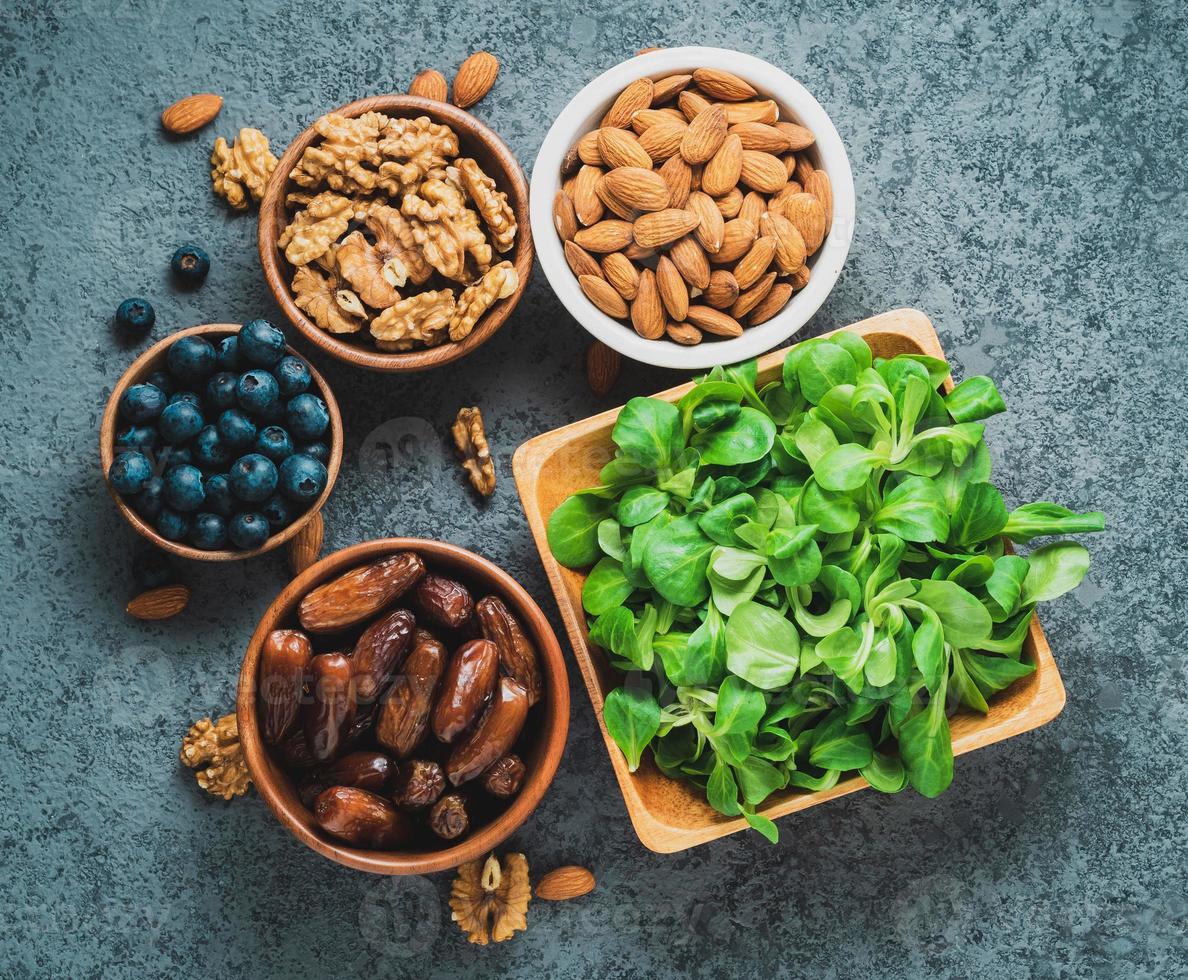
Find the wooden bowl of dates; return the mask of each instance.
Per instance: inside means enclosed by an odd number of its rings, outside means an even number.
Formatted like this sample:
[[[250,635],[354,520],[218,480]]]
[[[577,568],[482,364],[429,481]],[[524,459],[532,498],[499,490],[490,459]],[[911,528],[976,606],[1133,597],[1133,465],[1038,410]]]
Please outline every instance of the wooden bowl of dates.
[[[496,133],[466,111],[446,103],[410,95],[390,94],[361,99],[329,111],[351,119],[378,112],[393,119],[415,119],[426,115],[433,123],[447,126],[456,134],[460,157],[470,157],[505,197],[515,221],[514,244],[505,252],[497,252],[491,262],[511,262],[516,274],[514,287],[498,292],[499,298],[480,316],[464,339],[403,351],[380,350],[365,326],[357,332],[331,332],[321,327],[299,306],[291,286],[297,271],[278,244],[292,218],[288,204],[290,193],[304,191],[290,177],[307,149],[323,138],[313,125],[291,142],[272,174],[259,210],[258,249],[267,284],[276,301],[292,325],[317,346],[347,363],[385,373],[413,372],[438,367],[464,357],[490,339],[506,321],[522,296],[532,274],[535,251],[530,227],[528,182],[516,157]],[[451,288],[457,293],[466,285],[435,272],[428,281],[417,287],[411,279],[399,288],[399,295],[407,299],[423,291]],[[394,197],[388,202],[399,207]]]
[[[381,874],[421,874],[446,870],[483,856],[508,838],[530,816],[552,781],[565,746],[569,715],[568,680],[558,640],[533,598],[503,570],[474,553],[444,542],[391,538],[356,544],[322,559],[295,578],[266,611],[249,644],[240,673],[237,702],[239,733],[247,765],[262,797],[284,826],[314,851],[345,866]]]

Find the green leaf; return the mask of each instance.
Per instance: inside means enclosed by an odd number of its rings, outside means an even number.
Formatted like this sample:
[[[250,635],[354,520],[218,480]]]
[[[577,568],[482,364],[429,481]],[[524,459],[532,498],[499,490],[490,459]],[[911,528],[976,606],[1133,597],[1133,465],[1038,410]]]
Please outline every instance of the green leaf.
[[[931,608],[925,608],[920,625],[916,628],[912,642],[913,659],[923,678],[928,691],[935,695],[941,688],[947,672],[947,659],[945,655],[943,629],[937,614]]]
[[[872,519],[872,523],[880,530],[895,534],[906,541],[916,542],[945,541],[949,532],[949,518],[940,488],[933,480],[923,477],[908,477],[884,497],[882,504]]]
[[[799,638],[795,626],[777,610],[753,601],[748,601],[739,605],[727,621],[725,631],[728,669],[762,690],[772,690],[790,683],[795,676],[798,664]]]
[[[695,516],[687,515],[674,520],[666,526],[648,535],[648,546],[643,557],[643,567],[648,579],[659,594],[674,604],[691,607],[700,604],[709,595],[710,589],[706,576],[711,553],[716,544],[699,529]]]
[[[669,501],[669,495],[652,487],[644,486],[636,486],[626,491],[618,503],[617,518],[620,524],[629,528],[646,523],[666,508]]]
[[[810,466],[815,466],[818,460],[829,452],[838,448],[838,439],[832,429],[813,414],[806,415],[795,433],[795,445]]]
[[[873,638],[868,622],[867,628],[856,630],[848,626],[839,629],[820,640],[815,647],[816,654],[827,667],[856,694],[862,689],[864,667],[869,656]]]
[[[740,407],[737,401],[715,400],[706,400],[697,405],[693,410],[692,417],[694,431],[701,432],[731,423],[737,419],[740,411]]]
[[[964,666],[963,659],[958,651],[957,655],[951,658],[951,675],[949,683],[956,694],[959,703],[982,714],[986,714],[989,709],[982,692],[968,675]]]
[[[778,843],[779,833],[775,823],[765,816],[751,811],[744,811],[744,816],[751,828],[759,832],[772,844]]]
[[[1090,512],[1079,514],[1059,505],[1048,502],[1037,502],[1024,505],[1011,512],[1002,533],[1011,540],[1022,543],[1027,543],[1036,537],[1045,535],[1103,531],[1105,526],[1104,514],[1100,512]]]
[[[730,674],[723,681],[718,692],[713,731],[713,735],[740,734],[754,733],[766,710],[766,701],[762,692],[739,677]]]
[[[766,760],[752,755],[734,767],[744,801],[752,806],[760,804],[772,793],[786,786],[786,779],[782,771]]]
[[[775,426],[770,417],[764,413],[745,406],[731,423],[694,436],[692,444],[700,451],[702,465],[737,465],[750,463],[761,459],[770,452],[775,439]]]
[[[845,348],[828,341],[821,341],[807,349],[798,362],[797,371],[799,389],[810,403],[817,404],[828,390],[839,384],[855,384],[858,374],[858,368],[853,358]]]
[[[753,520],[758,514],[756,500],[750,493],[742,492],[729,497],[715,504],[698,518],[698,526],[706,535],[719,544],[726,545],[737,545],[741,543],[736,534],[736,525],[747,520]]]
[[[974,595],[955,583],[942,580],[921,580],[912,599],[931,608],[939,619],[944,631],[944,639],[953,646],[964,647],[973,647],[990,636],[992,625],[990,615],[985,607]]]
[[[660,708],[651,693],[638,688],[619,687],[609,692],[604,703],[603,716],[609,734],[623,752],[628,762],[629,770],[633,772],[638,768],[643,750],[651,741],[659,730],[660,718]]]
[[[946,409],[956,422],[974,422],[1005,411],[1006,405],[992,380],[985,376],[973,376],[962,381],[944,399]]]
[[[602,552],[620,562],[624,561],[626,557],[626,547],[621,527],[617,521],[612,518],[607,518],[600,522],[597,529],[597,535],[599,546]]]
[[[843,329],[830,334],[827,338],[828,342],[843,348],[849,353],[855,364],[858,371],[871,368],[873,360],[872,353],[866,341],[859,335]]]
[[[951,519],[948,539],[951,543],[961,546],[970,546],[992,538],[1001,532],[1008,519],[1006,507],[1001,494],[993,485],[985,482],[973,482],[964,486],[958,506]]]
[[[985,694],[992,694],[1006,689],[1017,680],[1034,673],[1035,665],[1015,660],[1008,657],[987,655],[962,649],[960,654],[967,672]]]
[[[1024,582],[1031,567],[1027,559],[1016,555],[1004,555],[994,560],[994,571],[984,585],[989,597],[999,606],[1000,614],[994,619],[1004,619],[1012,615],[1019,607]]]
[[[632,612],[624,606],[618,606],[598,616],[591,625],[589,631],[589,640],[609,653],[633,662],[636,660],[635,639],[635,618]]]
[[[877,751],[873,753],[871,762],[859,771],[873,788],[883,793],[894,794],[900,792],[907,786],[908,780],[907,772],[900,758],[895,755],[888,755]]]
[[[930,798],[938,796],[951,784],[953,776],[953,756],[950,729],[944,709],[945,701],[945,690],[943,684],[941,690],[933,694],[928,705],[921,711],[910,717],[899,726],[898,740],[901,758],[907,770],[909,782],[921,795]]]
[[[656,469],[669,465],[680,451],[683,445],[679,411],[674,405],[658,399],[637,397],[627,402],[621,411],[612,431],[611,438],[627,457],[644,466]]]
[[[852,728],[846,725],[844,713],[835,711],[819,726],[809,757],[810,764],[820,768],[846,771],[863,768],[871,763],[873,755],[873,747],[869,736],[862,728]]]
[[[603,557],[592,569],[583,587],[582,596],[583,607],[592,615],[596,616],[623,604],[634,590],[623,574],[621,563],[609,557]]]
[[[719,758],[715,762],[714,768],[707,784],[706,792],[708,801],[715,810],[728,816],[735,816],[741,812],[738,800],[738,787],[730,767]]]
[[[870,476],[874,466],[884,459],[879,454],[854,443],[848,443],[830,450],[820,457],[813,466],[814,477],[823,489],[831,491],[843,491],[854,490],[862,486]]]
[[[601,553],[598,540],[598,526],[609,514],[611,507],[610,502],[591,495],[576,494],[563,501],[550,516],[546,534],[550,549],[557,561],[569,568],[581,568],[591,565],[598,560]]]
[[[1081,582],[1089,567],[1090,557],[1086,548],[1078,543],[1069,541],[1053,542],[1031,552],[1027,557],[1029,570],[1023,586],[1022,603],[1028,605],[1053,599],[1075,588]]]
[[[692,633],[680,654],[679,671],[668,670],[668,661],[666,660],[666,671],[671,682],[678,685],[695,686],[718,686],[726,675],[725,624],[717,608],[711,604],[708,608],[705,619]]]
[[[852,531],[858,526],[860,515],[857,505],[850,497],[822,489],[814,478],[805,483],[800,503],[800,511],[804,521],[818,525],[820,530],[828,534],[844,533]]]

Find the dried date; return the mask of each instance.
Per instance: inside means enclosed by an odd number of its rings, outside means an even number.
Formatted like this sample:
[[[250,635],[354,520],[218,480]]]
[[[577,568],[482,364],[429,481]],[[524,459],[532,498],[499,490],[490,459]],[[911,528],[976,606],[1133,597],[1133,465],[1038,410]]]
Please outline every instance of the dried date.
[[[447,763],[447,776],[452,785],[458,786],[476,777],[510,751],[523,728],[529,706],[527,693],[522,686],[510,678],[503,677],[490,705],[473,731],[453,749]]]
[[[428,727],[434,693],[446,664],[447,654],[445,647],[427,631],[416,629],[412,650],[403,663],[401,673],[397,675],[380,705],[375,730],[377,741],[402,760],[412,754],[422,739]]]
[[[517,681],[526,691],[531,705],[536,704],[541,695],[542,685],[538,656],[536,650],[520,622],[501,599],[495,596],[488,596],[477,602],[476,613],[484,636],[495,644],[498,650],[502,672]]]
[[[422,621],[444,628],[459,629],[466,625],[475,610],[473,600],[467,589],[460,583],[442,576],[429,573],[422,578],[416,589],[415,595],[416,609]]]
[[[302,706],[302,720],[306,741],[313,757],[323,763],[337,754],[354,721],[355,705],[351,662],[341,652],[317,655],[310,661],[310,693]]]
[[[295,630],[274,630],[266,638],[262,646],[259,669],[258,701],[262,734],[266,743],[273,745],[280,743],[293,729],[299,714],[305,674],[313,655],[310,641],[305,634]]]
[[[302,627],[311,632],[324,633],[346,629],[372,617],[417,584],[425,572],[424,562],[413,552],[403,552],[396,555],[350,571],[310,592],[301,602],[298,614]]]
[[[324,791],[318,796],[314,805],[314,817],[319,826],[328,833],[351,844],[380,849],[391,849],[407,843],[413,837],[414,827],[409,817],[384,798],[366,790],[353,787],[335,786]]]
[[[327,786],[337,785],[355,787],[377,792],[383,788],[396,772],[396,765],[390,758],[381,753],[363,750],[346,754],[317,770],[314,775]]]
[[[499,798],[507,798],[516,794],[522,784],[526,771],[525,763],[516,755],[510,754],[499,759],[483,773],[481,784],[486,791]]]
[[[477,720],[494,689],[498,670],[498,652],[494,644],[484,639],[468,641],[454,653],[443,677],[441,690],[433,710],[432,726],[435,736],[442,742],[451,743]]]
[[[429,825],[435,834],[445,840],[453,840],[463,835],[469,828],[469,819],[463,797],[455,793],[442,797],[432,808],[429,815]]]
[[[441,797],[445,787],[445,776],[440,766],[435,762],[424,760],[411,760],[400,765],[396,778],[393,783],[391,795],[394,802],[401,806],[409,808],[420,808],[432,805]]]
[[[376,699],[390,680],[395,670],[411,646],[416,623],[412,613],[404,609],[398,609],[378,619],[367,628],[357,641],[351,658],[355,680],[357,697],[361,703],[369,703]]]

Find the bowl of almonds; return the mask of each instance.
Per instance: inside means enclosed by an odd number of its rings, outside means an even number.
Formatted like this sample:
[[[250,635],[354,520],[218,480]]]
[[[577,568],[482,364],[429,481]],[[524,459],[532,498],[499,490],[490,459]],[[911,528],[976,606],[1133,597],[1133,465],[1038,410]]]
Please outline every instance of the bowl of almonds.
[[[532,175],[531,218],[542,267],[553,289],[580,324],[604,344],[637,361],[678,369],[702,368],[746,360],[778,345],[798,331],[819,308],[839,276],[850,246],[855,204],[850,167],[843,143],[824,109],[803,86],[781,70],[757,58],[724,49],[688,47],[647,52],[609,70],[580,91],[558,117],[542,144]]]
[[[528,220],[528,187],[517,160],[496,134],[468,113],[446,102],[414,95],[385,95],[356,101],[325,114],[295,140],[278,163],[261,202],[258,243],[262,266],[274,297],[294,327],[320,348],[349,363],[384,372],[418,371],[451,362],[480,346],[505,322],[521,296],[531,274],[534,252]]]

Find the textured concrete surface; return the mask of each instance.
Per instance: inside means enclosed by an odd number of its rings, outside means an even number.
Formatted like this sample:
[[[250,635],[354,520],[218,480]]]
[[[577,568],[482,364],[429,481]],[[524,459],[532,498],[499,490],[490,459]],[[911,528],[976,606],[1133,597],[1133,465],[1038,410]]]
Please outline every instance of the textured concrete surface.
[[[1186,975],[1185,669],[1184,351],[1186,21],[1178,2],[913,4],[857,2],[529,5],[455,3],[8,0],[0,6],[0,363],[0,498],[3,502],[0,868],[0,975],[21,976],[725,976],[1169,977]],[[134,536],[107,499],[96,464],[99,415],[110,387],[136,352],[113,343],[108,323],[119,299],[143,293],[158,306],[157,338],[194,323],[274,315],[255,257],[255,220],[228,213],[210,194],[206,160],[212,138],[254,124],[282,146],[323,109],[359,96],[399,89],[424,65],[451,71],[471,49],[490,48],[505,64],[495,90],[478,108],[528,166],[552,117],[587,79],[641,47],[691,41],[750,50],[789,69],[830,111],[852,155],[860,217],[848,266],[810,333],[906,304],[930,313],[959,371],[993,373],[1013,410],[990,428],[998,480],[1011,502],[1047,497],[1109,514],[1086,586],[1041,612],[1069,692],[1066,711],[1048,727],[959,760],[954,788],[937,801],[864,793],[782,821],[780,846],[743,834],[675,856],[652,855],[635,840],[576,670],[570,744],[552,792],[514,840],[538,869],[575,861],[595,868],[600,888],[580,903],[532,905],[529,931],[497,949],[470,947],[447,918],[448,877],[384,880],[336,867],[295,843],[256,797],[225,804],[205,798],[175,759],[180,736],[191,719],[228,708],[248,632],[286,578],[281,559],[183,570],[196,598],[186,615],[154,627],[125,619]],[[633,366],[604,401],[588,392],[578,364],[586,341],[538,275],[512,321],[490,345],[461,365],[418,378],[382,378],[313,357],[335,386],[348,430],[344,470],[327,512],[329,548],[388,533],[438,536],[476,549],[522,577],[561,628],[511,482],[510,454],[524,438],[681,379]],[[503,483],[489,506],[475,506],[442,440],[457,406],[483,404]],[[175,97],[210,89],[227,98],[218,122],[194,138],[164,139],[156,116]],[[194,240],[212,253],[214,269],[201,291],[181,293],[169,284],[166,261],[177,243]]]

